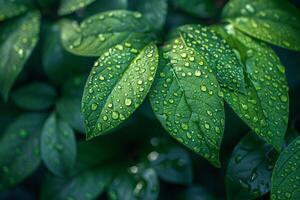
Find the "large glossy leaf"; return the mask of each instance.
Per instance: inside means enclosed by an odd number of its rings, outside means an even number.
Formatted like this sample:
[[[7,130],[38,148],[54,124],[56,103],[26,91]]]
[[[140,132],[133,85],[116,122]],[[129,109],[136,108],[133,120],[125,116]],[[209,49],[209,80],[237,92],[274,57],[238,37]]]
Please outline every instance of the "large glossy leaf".
[[[70,170],[74,166],[76,157],[76,142],[73,130],[69,126],[66,122],[57,117],[56,113],[54,113],[49,116],[43,128],[41,139],[41,153],[43,161],[49,170],[53,173],[58,176],[65,176],[69,175]]]
[[[238,29],[246,33],[251,36],[270,43],[276,45],[290,49],[300,51],[300,22],[300,11],[287,1],[275,0],[251,0],[253,1],[245,0],[230,0],[223,10],[223,19],[231,23]]]
[[[212,17],[216,12],[216,6],[212,0],[171,0],[171,1],[175,6],[184,11],[192,15],[204,18]]]
[[[169,182],[177,184],[188,184],[192,183],[193,178],[193,174],[192,165],[188,152],[183,148],[178,146],[168,144],[157,147],[147,155],[147,157],[152,166],[155,170],[158,176],[162,179]]]
[[[62,178],[51,175],[46,176],[43,185],[41,195],[41,200],[63,200],[70,199],[75,200],[92,199],[96,199],[104,190],[111,181],[112,179],[112,175],[111,170],[106,169],[102,168],[97,168],[93,169],[89,169],[82,171],[70,178]]]
[[[139,0],[134,7],[140,12],[142,13],[148,22],[150,26],[154,28],[159,30],[163,28],[166,19],[168,7],[167,0]]]
[[[147,38],[145,35],[145,33],[150,31],[150,27],[143,17],[140,12],[134,12],[123,10],[116,10],[114,11],[109,11],[98,14],[86,19],[79,25],[76,22],[64,21],[62,25],[62,31],[61,35],[62,43],[65,48],[72,53],[79,55],[88,56],[99,56],[110,48],[118,44],[123,43],[127,41],[131,41],[138,37],[144,36],[143,40],[139,42],[147,43]]]
[[[116,177],[110,186],[108,192],[109,199],[112,200],[120,199],[125,200],[137,200],[141,199],[146,200],[156,200],[158,196],[159,190],[159,182],[156,175],[155,171],[151,168],[147,168],[139,166],[133,166],[126,172],[122,173]]]
[[[28,110],[44,110],[54,105],[56,96],[56,92],[54,88],[52,86],[45,83],[39,82],[33,82],[31,83],[23,86],[19,88],[13,92],[12,97],[13,101],[21,108]]]
[[[56,84],[60,84],[64,82],[68,79],[76,75],[84,73],[89,71],[89,66],[91,62],[86,58],[79,56],[74,55],[66,51],[62,46],[60,42],[60,34],[61,28],[59,23],[49,23],[48,24],[46,20],[43,25],[44,28],[42,33],[44,38],[42,49],[42,59],[43,69],[49,79]]]
[[[262,140],[257,136],[253,134],[248,134],[241,140],[235,148],[232,154],[227,168],[225,185],[228,199],[235,199],[252,200],[260,197],[270,191],[271,180],[271,176],[274,165],[277,158],[276,153],[273,148]]]
[[[66,81],[66,82],[63,87],[62,93],[62,97],[56,102],[56,110],[59,115],[73,128],[77,131],[84,133],[84,126],[83,117],[81,111],[81,103],[82,95],[86,78],[85,76],[78,76]]]
[[[24,13],[31,8],[32,8],[33,4],[31,0],[13,0],[15,1],[9,0],[0,0],[0,21],[6,20],[13,17],[20,15]]]
[[[85,7],[90,4],[97,0],[61,0],[60,3],[61,4],[58,12],[60,16],[61,15],[64,15],[69,14],[75,11]]]
[[[39,32],[40,20],[40,14],[37,12],[32,12],[27,14],[11,20],[6,22],[1,23],[0,32],[0,58],[1,56],[0,65],[0,92],[4,99],[7,99],[11,88],[17,77],[21,71],[26,61],[30,55],[37,41]]]
[[[33,172],[34,172],[39,165],[41,160],[40,155],[40,136],[43,124],[46,118],[45,114],[23,114],[14,121],[12,123],[3,134],[0,139],[0,192],[15,185],[19,183],[25,179]]]
[[[224,126],[224,108],[221,89],[218,82],[227,87],[242,89],[244,86],[244,79],[242,71],[234,54],[220,38],[208,28],[197,26],[186,26],[179,29],[172,40],[167,43],[163,50],[165,61],[161,58],[160,69],[151,93],[150,98],[152,106],[158,118],[167,131],[176,139],[197,153],[203,156],[216,166],[220,166],[219,157],[219,151],[223,134]]]
[[[242,119],[250,126],[253,131],[269,143],[273,145],[279,152],[281,149],[288,122],[288,109],[289,105],[288,88],[284,72],[285,72],[285,68],[281,64],[279,59],[272,49],[263,43],[254,40],[233,28],[232,25],[228,25],[224,28],[220,26],[217,31],[230,43],[231,47],[236,50],[237,55],[243,64],[248,82],[245,94],[239,93],[224,89],[224,97],[226,101],[238,115]]]
[[[132,114],[144,100],[150,88],[154,78],[158,62],[158,54],[156,45],[152,43],[142,48],[135,49],[133,45],[136,43],[127,43],[117,45],[102,55],[95,64],[91,72],[86,84],[83,96],[82,105],[82,110],[85,122],[87,135],[87,140],[106,132],[117,126]]]
[[[276,163],[272,176],[271,199],[274,200],[286,199],[289,200],[298,200],[300,197],[300,189],[299,191],[300,185],[300,137],[298,137],[281,153]]]

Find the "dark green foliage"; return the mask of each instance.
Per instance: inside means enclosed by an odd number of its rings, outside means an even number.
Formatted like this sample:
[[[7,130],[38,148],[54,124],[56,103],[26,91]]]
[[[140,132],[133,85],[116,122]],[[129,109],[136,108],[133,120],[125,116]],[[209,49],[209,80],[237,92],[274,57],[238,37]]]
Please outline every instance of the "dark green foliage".
[[[99,199],[120,200],[211,200],[215,199],[244,200],[264,199],[279,200],[300,200],[299,135],[300,108],[299,104],[300,80],[298,75],[300,44],[300,18],[299,5],[287,1],[271,0],[70,0],[0,0],[0,199],[85,200]]]

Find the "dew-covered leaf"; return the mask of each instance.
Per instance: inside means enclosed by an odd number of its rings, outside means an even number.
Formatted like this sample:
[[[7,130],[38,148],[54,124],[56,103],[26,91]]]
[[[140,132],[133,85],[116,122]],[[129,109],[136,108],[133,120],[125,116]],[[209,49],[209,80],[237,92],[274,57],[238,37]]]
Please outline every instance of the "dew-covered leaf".
[[[75,11],[83,8],[96,1],[97,0],[61,0],[60,3],[60,7],[58,11],[59,15],[66,15],[71,13]]]
[[[16,185],[28,177],[31,173],[35,171],[40,164],[41,159],[40,156],[40,135],[42,130],[43,124],[46,118],[46,114],[23,114],[10,124],[6,131],[1,135],[0,142],[0,192]]]
[[[271,200],[278,200],[282,199],[289,200],[298,200],[300,197],[300,189],[299,191],[300,185],[300,137],[298,137],[281,153],[275,165],[272,176],[271,196]]]
[[[62,92],[62,96],[56,103],[56,110],[59,115],[73,128],[77,131],[81,133],[84,133],[84,128],[83,117],[81,111],[81,103],[82,95],[86,78],[85,76],[78,76],[69,80],[64,84]]]
[[[157,176],[155,172],[152,168],[148,168],[141,166],[133,166],[128,169],[128,172],[120,173],[113,181],[108,190],[108,195],[110,200],[120,199],[125,200],[137,200],[141,199],[146,200],[156,200],[158,196],[159,190],[159,182]]]
[[[59,23],[49,23],[48,24],[46,20],[43,24],[42,38],[43,36],[44,38],[42,49],[42,59],[43,69],[48,78],[53,82],[57,84],[62,84],[65,80],[75,76],[76,75],[84,73],[90,70],[87,66],[91,63],[89,58],[74,55],[66,51],[62,46],[60,42],[60,34],[61,28]]]
[[[166,19],[168,7],[167,0],[139,0],[136,4],[135,6],[138,11],[142,13],[148,22],[150,26],[154,28],[159,30],[163,28]]]
[[[280,151],[283,144],[283,141],[287,126],[288,120],[289,107],[288,88],[284,72],[285,72],[285,68],[281,64],[279,59],[273,50],[264,43],[256,41],[253,39],[234,29],[232,25],[228,25],[224,27],[219,26],[215,28],[227,41],[236,52],[236,53],[244,67],[248,83],[244,94],[224,89],[224,97],[226,101],[233,109],[238,116],[245,121],[252,130],[270,144]]]
[[[274,165],[277,158],[276,152],[272,146],[267,144],[257,136],[250,133],[243,138],[238,144],[235,148],[232,154],[227,167],[226,178],[225,186],[228,199],[235,199],[252,200],[262,196],[270,191],[271,181],[271,176]]]
[[[125,44],[119,44],[105,52],[94,65],[86,84],[82,101],[82,110],[85,122],[87,134],[87,140],[106,132],[119,125],[133,113],[144,100],[151,86],[156,72],[158,61],[158,54],[156,45],[151,43],[142,48],[135,48],[138,44],[125,42]]]
[[[197,48],[194,47],[191,40],[185,37],[192,37],[200,42],[204,42],[204,39],[198,40],[196,36],[201,35],[212,35],[217,38],[209,38],[213,40],[212,44],[216,43],[214,51],[220,50],[219,58],[227,54],[221,50],[224,48],[224,43],[216,42],[222,40],[206,28],[197,26],[197,28],[191,27],[199,33],[195,36],[190,33],[182,32],[167,43],[163,50],[163,58],[160,59],[158,74],[151,90],[150,99],[154,112],[164,127],[173,137],[186,146],[207,159],[216,166],[220,166],[219,157],[219,151],[224,129],[224,107],[221,90],[215,74],[212,68],[218,66],[214,60],[212,63],[212,57],[208,55],[208,50],[204,51],[200,51],[201,45],[197,43]],[[205,50],[205,43],[203,47]]]
[[[205,18],[212,17],[216,12],[216,6],[212,0],[171,0],[171,1],[175,6],[184,11],[190,14],[198,17]]]
[[[139,42],[146,44],[149,40],[145,33],[150,31],[150,26],[145,20],[141,13],[137,12],[133,12],[124,10],[117,10],[113,11],[109,11],[97,14],[93,16],[86,19],[79,25],[75,22],[67,21],[62,21],[62,29],[61,38],[63,46],[70,52],[78,55],[85,56],[99,56],[110,48],[114,46],[125,42],[134,40],[135,38],[143,36],[143,40]]]
[[[59,118],[56,113],[50,115],[45,124],[42,131],[41,142],[41,153],[42,159],[44,163],[51,172],[58,176],[67,176],[69,173],[75,162],[76,156],[76,142],[73,130],[69,126],[67,123]]]
[[[193,176],[192,165],[188,152],[184,148],[177,146],[168,144],[170,145],[158,146],[152,151],[147,155],[147,158],[151,164],[151,165],[155,170],[158,176],[165,181],[177,184],[188,184],[192,183]]]
[[[29,10],[29,9],[33,7],[33,4],[31,0],[0,0],[0,21],[6,20],[8,19],[22,14]]]
[[[48,84],[40,82],[33,82],[29,84],[22,86],[15,90],[12,94],[12,98],[15,104],[22,108],[26,110],[31,110],[36,111],[48,109],[49,107],[53,106],[55,102],[56,94],[55,88]]]
[[[233,25],[238,29],[246,33],[251,36],[275,45],[276,45],[293,50],[300,51],[300,22],[300,14],[299,10],[287,1],[277,0],[255,0],[251,1],[247,0],[231,0],[225,7],[222,14],[224,20],[229,22]]]
[[[107,186],[111,181],[113,176],[112,171],[107,169],[101,168],[95,168],[91,169],[84,170],[76,174],[72,177],[68,178],[55,177],[54,175],[47,175],[43,183],[41,195],[41,200],[64,200],[68,199],[77,200],[92,199],[96,199],[104,191]]]
[[[26,61],[30,55],[38,39],[39,30],[40,22],[40,14],[37,12],[32,12],[27,14],[11,20],[6,22],[1,23],[0,32],[0,88],[0,92],[4,99],[7,99],[11,88],[22,69]]]

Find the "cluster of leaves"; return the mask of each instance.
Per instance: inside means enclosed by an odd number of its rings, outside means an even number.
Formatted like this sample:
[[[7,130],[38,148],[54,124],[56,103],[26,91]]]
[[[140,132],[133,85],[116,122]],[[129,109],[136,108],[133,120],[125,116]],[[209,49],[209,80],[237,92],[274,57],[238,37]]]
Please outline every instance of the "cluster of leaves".
[[[0,91],[4,100],[11,98],[12,102],[27,113],[21,115],[7,127],[0,140],[0,191],[13,187],[34,172],[42,162],[51,173],[45,178],[41,195],[41,199],[95,199],[107,188],[109,199],[157,199],[159,192],[159,179],[176,184],[191,184],[193,176],[190,155],[186,149],[164,140],[157,143],[154,139],[134,163],[119,163],[124,144],[113,143],[97,137],[114,131],[138,109],[148,96],[154,113],[165,130],[180,143],[206,159],[216,167],[221,167],[219,155],[225,124],[224,101],[250,127],[251,133],[241,140],[233,152],[227,168],[226,187],[229,199],[252,199],[262,196],[271,190],[271,199],[298,199],[300,183],[300,137],[287,146],[284,139],[288,123],[289,109],[288,87],[285,76],[285,69],[269,44],[300,52],[300,12],[290,4],[277,0],[230,0],[223,9],[220,24],[209,26],[196,24],[177,27],[168,34],[164,34],[168,8],[171,5],[194,16],[207,18],[215,14],[216,10],[211,1],[163,0],[134,1],[114,0],[107,2],[99,0],[61,0],[58,5],[57,0],[0,0]],[[48,79],[58,86],[64,84],[59,93],[53,85],[37,81],[18,88],[9,95],[12,87],[40,39],[42,43],[42,56],[43,69]],[[70,71],[81,74],[84,70],[78,66],[87,66],[97,57],[88,77],[84,75],[69,77]],[[54,7],[57,11],[52,20],[41,23],[41,13],[50,15],[47,9]],[[201,194],[200,188],[190,188],[181,199],[190,199],[189,194]],[[88,140],[77,144],[75,132],[86,134]],[[95,152],[99,152],[99,158],[91,157]]]

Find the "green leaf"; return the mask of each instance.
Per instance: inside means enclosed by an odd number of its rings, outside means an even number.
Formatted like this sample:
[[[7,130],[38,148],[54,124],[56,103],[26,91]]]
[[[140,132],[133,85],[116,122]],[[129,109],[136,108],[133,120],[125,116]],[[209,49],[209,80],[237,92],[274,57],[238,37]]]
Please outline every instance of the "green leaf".
[[[155,75],[158,62],[158,54],[156,45],[151,43],[142,48],[135,48],[134,44],[127,43],[117,45],[101,56],[92,69],[85,88],[82,101],[82,110],[85,122],[87,135],[87,140],[102,134],[119,125],[133,113],[144,100],[151,86]]]
[[[63,85],[62,96],[56,103],[56,110],[59,115],[73,128],[77,131],[83,133],[85,132],[84,127],[83,117],[81,111],[81,103],[82,95],[86,78],[85,76],[78,76],[69,80]]]
[[[286,199],[291,200],[298,200],[300,196],[300,180],[299,182],[300,176],[300,137],[298,137],[281,153],[275,165],[272,176],[271,197],[272,200]]]
[[[106,169],[102,168],[96,168],[94,169],[90,169],[82,171],[70,178],[64,178],[56,177],[52,175],[48,175],[43,182],[42,190],[41,195],[41,200],[62,200],[71,199],[76,200],[91,199],[95,199],[103,192],[112,179],[112,174],[111,170]]]
[[[253,1],[245,0],[232,0],[224,7],[222,15],[224,20],[229,22],[235,27],[239,30],[251,36],[269,43],[293,50],[300,51],[300,22],[300,11],[287,1],[275,0],[257,0]]]
[[[23,114],[13,121],[3,134],[1,135],[0,142],[0,191],[2,191],[12,187],[16,185],[25,179],[30,175],[37,169],[40,164],[41,159],[40,156],[40,136],[43,124],[46,118],[45,114]]]
[[[97,0],[61,0],[60,3],[61,4],[59,9],[58,11],[59,15],[66,15],[71,13],[75,11],[83,8],[96,1]]]
[[[141,199],[146,200],[156,200],[158,196],[159,190],[159,182],[155,172],[152,168],[146,168],[142,166],[133,166],[127,171],[129,172],[122,173],[116,177],[110,186],[108,190],[108,195],[110,200],[120,199],[125,200],[137,200]]]
[[[56,92],[54,88],[52,86],[45,83],[39,82],[32,82],[32,83],[20,87],[12,93],[12,98],[15,104],[22,108],[26,110],[32,110],[36,111],[45,110],[54,105],[56,96]]]
[[[147,157],[151,164],[151,165],[155,170],[158,176],[165,181],[177,184],[188,184],[192,183],[193,176],[192,165],[188,152],[184,148],[173,145],[168,145],[166,146],[158,147],[149,153]]]
[[[0,32],[0,58],[1,56],[0,65],[0,92],[4,99],[7,99],[11,88],[22,69],[26,61],[30,55],[38,39],[40,20],[40,14],[37,12],[32,12],[27,14],[11,20],[6,22],[1,23]]]
[[[212,0],[171,0],[171,1],[175,6],[184,11],[190,14],[198,17],[205,18],[211,17],[215,14],[217,9],[216,6]]]
[[[196,185],[193,185],[184,190],[179,196],[176,200],[216,200],[216,198],[208,191],[204,188]]]
[[[271,180],[271,176],[274,165],[277,158],[276,154],[273,148],[258,137],[253,134],[247,134],[238,144],[235,148],[232,154],[227,168],[225,186],[226,184],[226,191],[228,199],[235,199],[252,200],[262,196],[270,191]]]
[[[163,50],[165,60],[161,59],[159,74],[156,79],[151,92],[150,99],[154,112],[166,130],[176,139],[197,153],[203,156],[216,166],[220,166],[219,157],[219,151],[224,129],[224,107],[221,89],[217,77],[224,82],[229,82],[225,86],[240,87],[243,82],[243,78],[242,69],[237,68],[238,64],[233,52],[228,48],[221,38],[217,37],[209,28],[198,26],[186,26],[179,29],[176,37],[167,43]],[[223,79],[223,76],[231,77],[231,81],[227,78]],[[216,75],[213,73],[219,69]],[[232,79],[239,80],[232,82]],[[209,50],[205,49],[210,46]]]
[[[54,113],[49,116],[43,128],[41,139],[41,155],[44,163],[51,172],[58,176],[67,176],[75,163],[76,155],[76,141],[73,130],[69,126],[66,122],[62,120],[57,117],[56,113]]]
[[[150,27],[142,15],[138,12],[134,12],[123,10],[116,10],[114,11],[109,11],[98,14],[86,19],[79,25],[75,22],[65,21],[62,22],[62,30],[61,37],[62,43],[65,49],[74,54],[85,56],[94,56],[98,57],[105,52],[110,48],[118,44],[121,44],[128,41],[132,41],[136,38],[144,38],[138,42],[146,44],[149,42],[148,36],[144,34],[150,31]]]
[[[224,27],[226,28],[220,26],[215,29],[225,38],[232,48],[236,50],[237,55],[244,66],[244,70],[247,78],[247,85],[245,94],[239,93],[224,89],[224,98],[240,118],[244,120],[252,130],[267,142],[275,147],[279,152],[281,149],[288,122],[289,108],[288,88],[284,72],[285,70],[275,52],[269,47],[263,43],[255,40],[234,29],[231,24]]]
[[[45,34],[44,37],[42,53],[42,62],[44,71],[49,79],[53,82],[57,84],[61,84],[67,79],[71,78],[75,75],[81,74],[89,71],[88,65],[90,65],[89,59],[82,57],[76,56],[66,51],[62,46],[60,42],[60,34],[61,28],[58,23],[46,23],[45,21],[44,26],[45,28],[42,33]]]
[[[167,0],[139,0],[138,3],[136,3],[135,7],[138,11],[142,13],[148,22],[150,26],[151,26],[155,29],[160,30],[162,29],[165,23],[166,18],[167,14],[168,7]]]
[[[33,7],[31,0],[13,0],[15,1],[9,0],[0,0],[0,21],[3,21],[8,19],[22,14],[29,10],[29,9]]]

